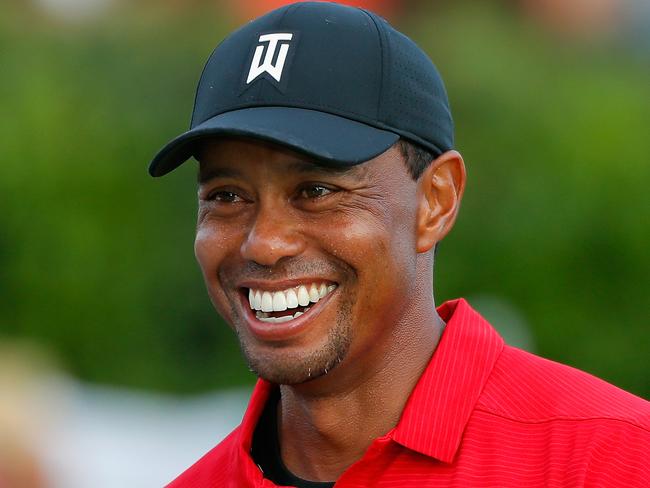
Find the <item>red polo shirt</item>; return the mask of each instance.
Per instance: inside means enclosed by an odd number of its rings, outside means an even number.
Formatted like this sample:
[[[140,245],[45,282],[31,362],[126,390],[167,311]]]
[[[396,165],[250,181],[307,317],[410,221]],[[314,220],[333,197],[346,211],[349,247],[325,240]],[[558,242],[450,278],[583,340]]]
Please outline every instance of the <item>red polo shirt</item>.
[[[650,403],[583,372],[533,355],[505,344],[499,334],[462,299],[443,304],[437,311],[448,324],[433,357],[412,392],[396,427],[372,443],[363,457],[347,469],[335,484],[337,488],[379,487],[383,488],[472,487],[650,487]],[[255,388],[241,425],[171,484],[169,488],[216,488],[275,487],[262,474],[249,455],[254,430],[272,385],[260,380]]]

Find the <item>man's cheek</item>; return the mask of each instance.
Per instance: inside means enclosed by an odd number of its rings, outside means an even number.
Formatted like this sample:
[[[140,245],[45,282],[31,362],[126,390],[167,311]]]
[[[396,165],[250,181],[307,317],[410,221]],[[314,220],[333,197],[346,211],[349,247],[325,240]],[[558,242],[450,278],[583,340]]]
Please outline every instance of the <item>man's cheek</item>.
[[[205,283],[209,286],[210,276],[212,273],[208,272],[211,267],[209,258],[210,256],[205,246],[200,241],[195,241],[194,250],[195,258],[203,275]]]
[[[338,222],[337,225],[320,225],[316,227],[319,229],[318,239],[322,242],[324,242],[330,247],[333,254],[341,254],[345,253],[361,257],[367,259],[369,251],[376,252],[385,249],[385,240],[388,234],[382,226],[370,219],[356,219],[349,221]],[[323,233],[327,228],[327,234]]]
[[[234,302],[238,298],[235,296],[229,297],[225,292],[216,279],[206,279],[206,284],[208,296],[215,310],[221,316],[231,329],[236,328],[232,325],[237,321],[237,306]]]
[[[218,264],[220,259],[217,248],[213,245],[212,233],[198,229],[194,244],[194,251],[195,257],[203,275],[208,294],[211,301],[216,310],[225,318],[226,311],[223,304],[226,300],[225,294],[221,288],[218,278]]]
[[[209,226],[201,226],[197,228],[194,244],[194,252],[198,263],[204,273],[210,269],[213,274],[223,260],[223,256],[227,249],[225,235],[220,229]]]

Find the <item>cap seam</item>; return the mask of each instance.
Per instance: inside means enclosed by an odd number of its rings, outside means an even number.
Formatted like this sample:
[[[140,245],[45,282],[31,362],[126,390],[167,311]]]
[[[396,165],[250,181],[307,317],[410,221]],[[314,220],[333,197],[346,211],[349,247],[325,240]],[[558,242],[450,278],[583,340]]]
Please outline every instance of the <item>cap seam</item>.
[[[201,88],[204,75],[210,62],[210,61],[215,54],[218,49],[221,45],[229,37],[225,37],[227,38],[222,39],[212,51],[207,60],[202,70],[197,87],[195,91],[194,102],[190,120],[190,129],[192,127],[197,106],[197,100],[200,87]]]
[[[384,42],[382,32],[380,28],[375,19],[373,14],[365,9],[359,8],[367,17],[369,17],[375,28],[377,32],[380,50],[380,84],[378,92],[379,94],[377,101],[376,110],[376,115],[377,119],[383,118],[380,108],[383,97],[384,84],[385,78],[385,64],[384,54],[385,56],[384,47]],[[388,53],[385,54],[388,56]]]
[[[289,5],[283,13],[282,17],[279,19],[278,24],[279,27],[283,27],[283,23],[286,17],[290,11],[299,10],[305,4],[302,2],[297,2],[299,3],[294,3]]]

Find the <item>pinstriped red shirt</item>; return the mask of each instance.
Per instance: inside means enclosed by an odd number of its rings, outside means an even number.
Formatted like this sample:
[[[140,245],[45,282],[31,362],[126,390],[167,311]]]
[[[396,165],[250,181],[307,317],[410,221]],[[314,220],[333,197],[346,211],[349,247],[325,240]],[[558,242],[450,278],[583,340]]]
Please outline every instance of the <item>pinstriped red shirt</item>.
[[[588,374],[505,345],[498,333],[462,299],[443,304],[438,310],[447,327],[433,356],[410,396],[398,423],[390,432],[374,441],[361,459],[348,468],[336,482],[336,488],[378,487],[382,488],[485,487],[650,487],[650,403]],[[254,428],[273,385],[258,381],[241,425],[217,446],[170,484],[170,488],[269,488],[277,486],[265,479],[249,455]]]

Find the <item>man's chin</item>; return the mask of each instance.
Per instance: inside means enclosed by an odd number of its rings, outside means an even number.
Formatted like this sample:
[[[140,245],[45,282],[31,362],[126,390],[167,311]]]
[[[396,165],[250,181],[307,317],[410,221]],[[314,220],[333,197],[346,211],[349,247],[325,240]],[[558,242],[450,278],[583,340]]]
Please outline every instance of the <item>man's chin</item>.
[[[250,369],[259,377],[271,383],[286,385],[296,385],[311,381],[327,374],[331,371],[343,360],[337,353],[324,356],[318,354],[314,355],[309,355],[298,358],[279,354],[275,357],[249,355],[244,351],[245,358]]]
[[[274,384],[295,385],[310,381],[327,374],[335,368],[347,354],[350,344],[350,334],[340,334],[332,333],[326,343],[311,351],[288,351],[279,349],[272,351],[257,351],[242,341],[241,346],[243,354],[250,369],[259,377]]]

